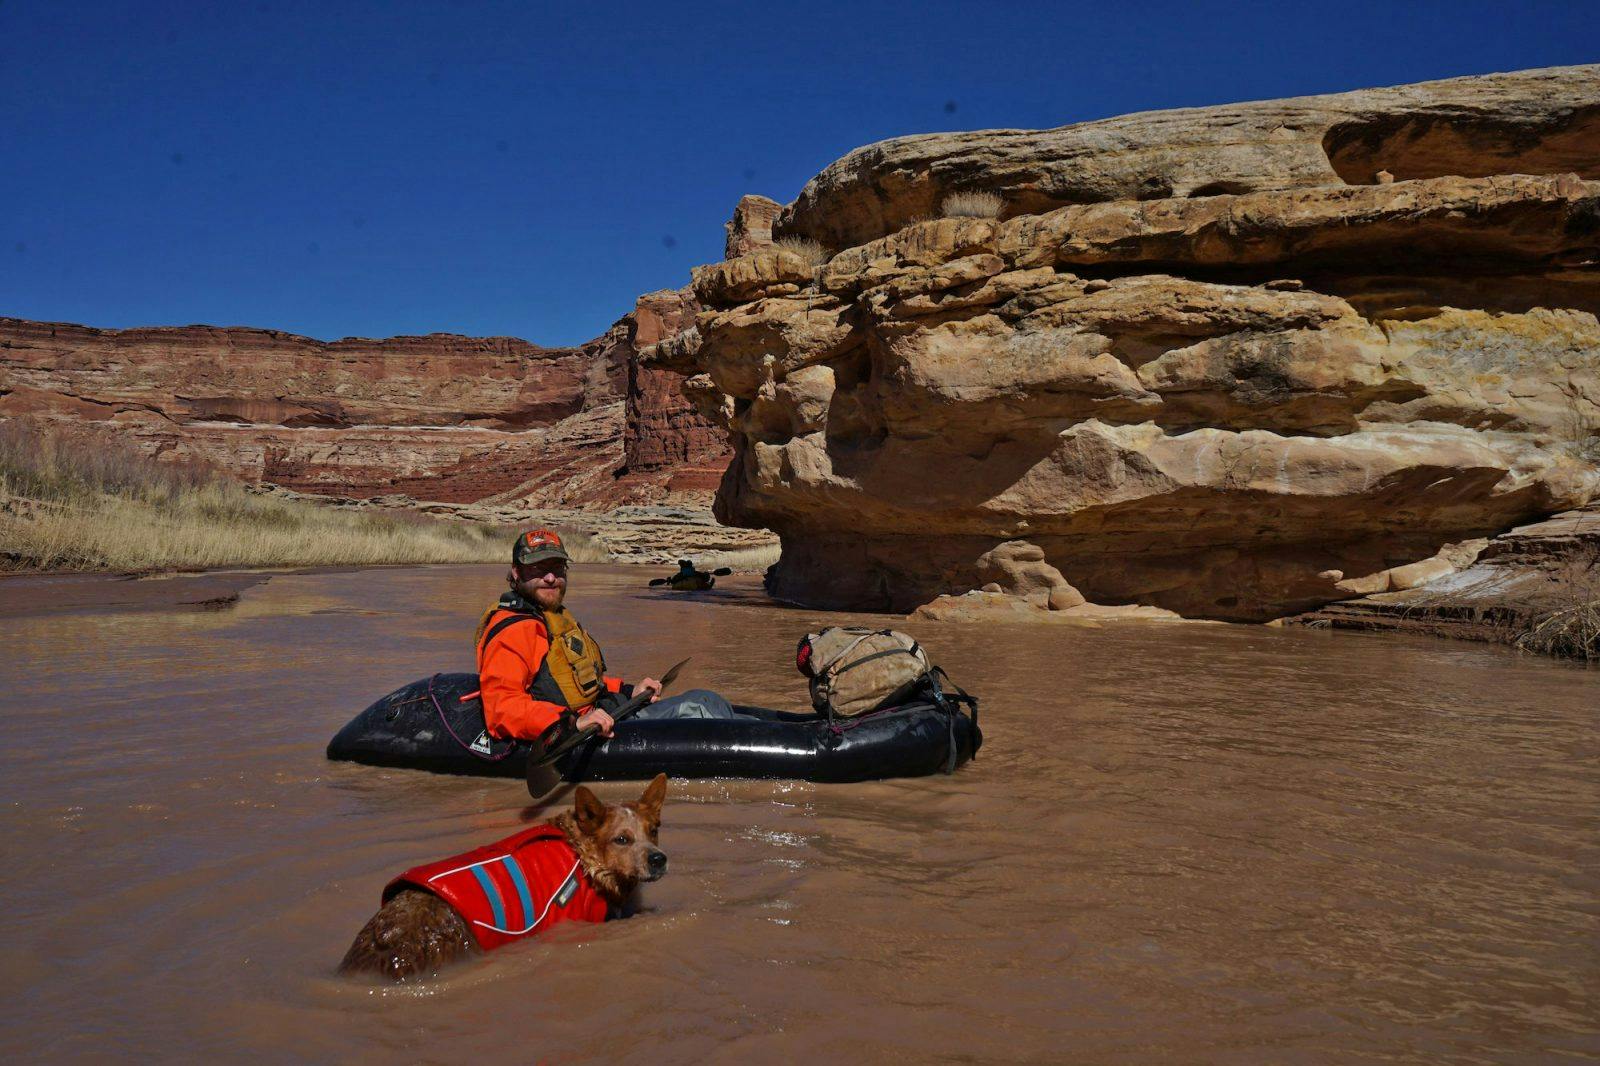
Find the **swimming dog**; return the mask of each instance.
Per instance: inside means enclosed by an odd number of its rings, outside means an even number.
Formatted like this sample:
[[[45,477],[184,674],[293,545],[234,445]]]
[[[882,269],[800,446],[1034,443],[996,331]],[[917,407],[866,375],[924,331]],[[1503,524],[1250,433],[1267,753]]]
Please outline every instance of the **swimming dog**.
[[[601,921],[621,915],[638,883],[658,880],[667,870],[667,857],[656,845],[668,777],[660,773],[636,802],[609,807],[584,786],[576,788],[573,810],[493,844],[406,871],[385,888],[383,904],[356,937],[340,965],[340,974],[371,972],[397,982],[429,975],[451,962],[539,932],[563,921]]]

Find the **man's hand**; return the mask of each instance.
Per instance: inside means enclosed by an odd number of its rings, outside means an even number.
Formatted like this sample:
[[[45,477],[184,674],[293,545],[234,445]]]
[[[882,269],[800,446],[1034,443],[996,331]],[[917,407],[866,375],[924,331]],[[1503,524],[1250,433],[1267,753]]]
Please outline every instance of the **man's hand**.
[[[614,719],[609,713],[598,708],[593,708],[577,717],[577,729],[582,730],[592,727],[602,736],[608,738],[613,736]]]
[[[652,678],[645,678],[635,684],[634,689],[635,697],[645,692],[649,692],[650,696],[649,702],[655,702],[659,699],[663,686],[659,680]]]

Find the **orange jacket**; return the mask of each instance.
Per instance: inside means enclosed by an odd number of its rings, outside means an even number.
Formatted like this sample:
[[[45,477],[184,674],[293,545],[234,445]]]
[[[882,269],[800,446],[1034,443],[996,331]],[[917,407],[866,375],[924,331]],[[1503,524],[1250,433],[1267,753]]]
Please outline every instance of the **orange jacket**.
[[[527,692],[550,649],[549,633],[542,621],[532,619],[507,626],[478,649],[478,673],[486,726],[491,735],[504,739],[536,739],[568,710],[564,705],[536,699]],[[487,620],[485,634],[511,612],[497,610]],[[622,679],[608,676],[603,679],[607,690],[614,693],[621,691]]]

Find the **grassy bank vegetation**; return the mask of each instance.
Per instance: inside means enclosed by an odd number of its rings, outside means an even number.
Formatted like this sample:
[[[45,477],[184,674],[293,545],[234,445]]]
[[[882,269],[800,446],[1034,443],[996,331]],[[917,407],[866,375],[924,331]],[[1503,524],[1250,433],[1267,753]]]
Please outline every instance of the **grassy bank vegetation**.
[[[779,560],[781,549],[779,545],[773,544],[729,549],[704,553],[696,558],[697,566],[707,570],[723,567],[727,567],[737,572],[759,572],[764,571]]]
[[[1551,578],[1556,590],[1553,604],[1528,612],[1528,620],[1521,625],[1513,643],[1524,650],[1600,663],[1600,549],[1590,548],[1574,553]]]
[[[241,566],[260,567],[505,561],[514,531],[405,513],[334,507],[252,493],[241,484],[206,468],[161,462],[142,456],[111,434],[74,430],[71,436],[29,420],[15,419],[0,424],[0,570],[140,571]]]

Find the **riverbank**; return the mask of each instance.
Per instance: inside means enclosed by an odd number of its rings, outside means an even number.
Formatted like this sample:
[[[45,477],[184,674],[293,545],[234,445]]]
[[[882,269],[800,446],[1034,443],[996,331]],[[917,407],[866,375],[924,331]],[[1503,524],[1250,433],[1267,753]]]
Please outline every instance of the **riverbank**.
[[[114,609],[119,611],[180,610],[212,610],[233,606],[245,590],[269,582],[275,571],[232,571],[146,575],[95,573],[43,574],[0,573],[0,618],[20,618],[68,612]]]
[[[768,530],[725,526],[714,518],[711,493],[687,496],[683,503],[623,505],[605,509],[533,507],[525,502],[497,502],[455,503],[419,500],[401,493],[360,499],[317,497],[271,486],[273,496],[387,513],[420,514],[510,529],[543,524],[566,531],[581,531],[581,549],[589,553],[581,561],[665,566],[687,556],[706,569],[726,566],[741,572],[762,572],[780,558],[778,538]]]
[[[1600,661],[1600,508],[1590,507],[1524,526],[1482,543],[1459,569],[1440,564],[1438,573],[1421,582],[1329,605],[1290,620],[1291,625],[1424,635],[1507,645],[1526,651],[1589,662]],[[1431,559],[1419,566],[1439,563]]]
[[[399,512],[336,508],[259,492],[205,467],[157,461],[137,453],[114,436],[86,431],[70,433],[21,420],[0,423],[0,570],[38,572],[152,571],[500,561],[512,533],[493,525]]]
[[[363,499],[315,496],[270,485],[247,486],[206,467],[156,460],[140,454],[119,437],[85,428],[71,430],[23,419],[0,422],[0,572],[60,573],[109,572],[125,575],[240,567],[273,568],[500,562],[515,530],[539,524],[560,530],[575,561],[657,565],[692,556],[701,566],[759,573],[778,559],[778,544],[770,532],[720,527],[707,506],[628,506],[602,511],[538,508],[523,504],[452,504],[424,502],[400,494]]]

